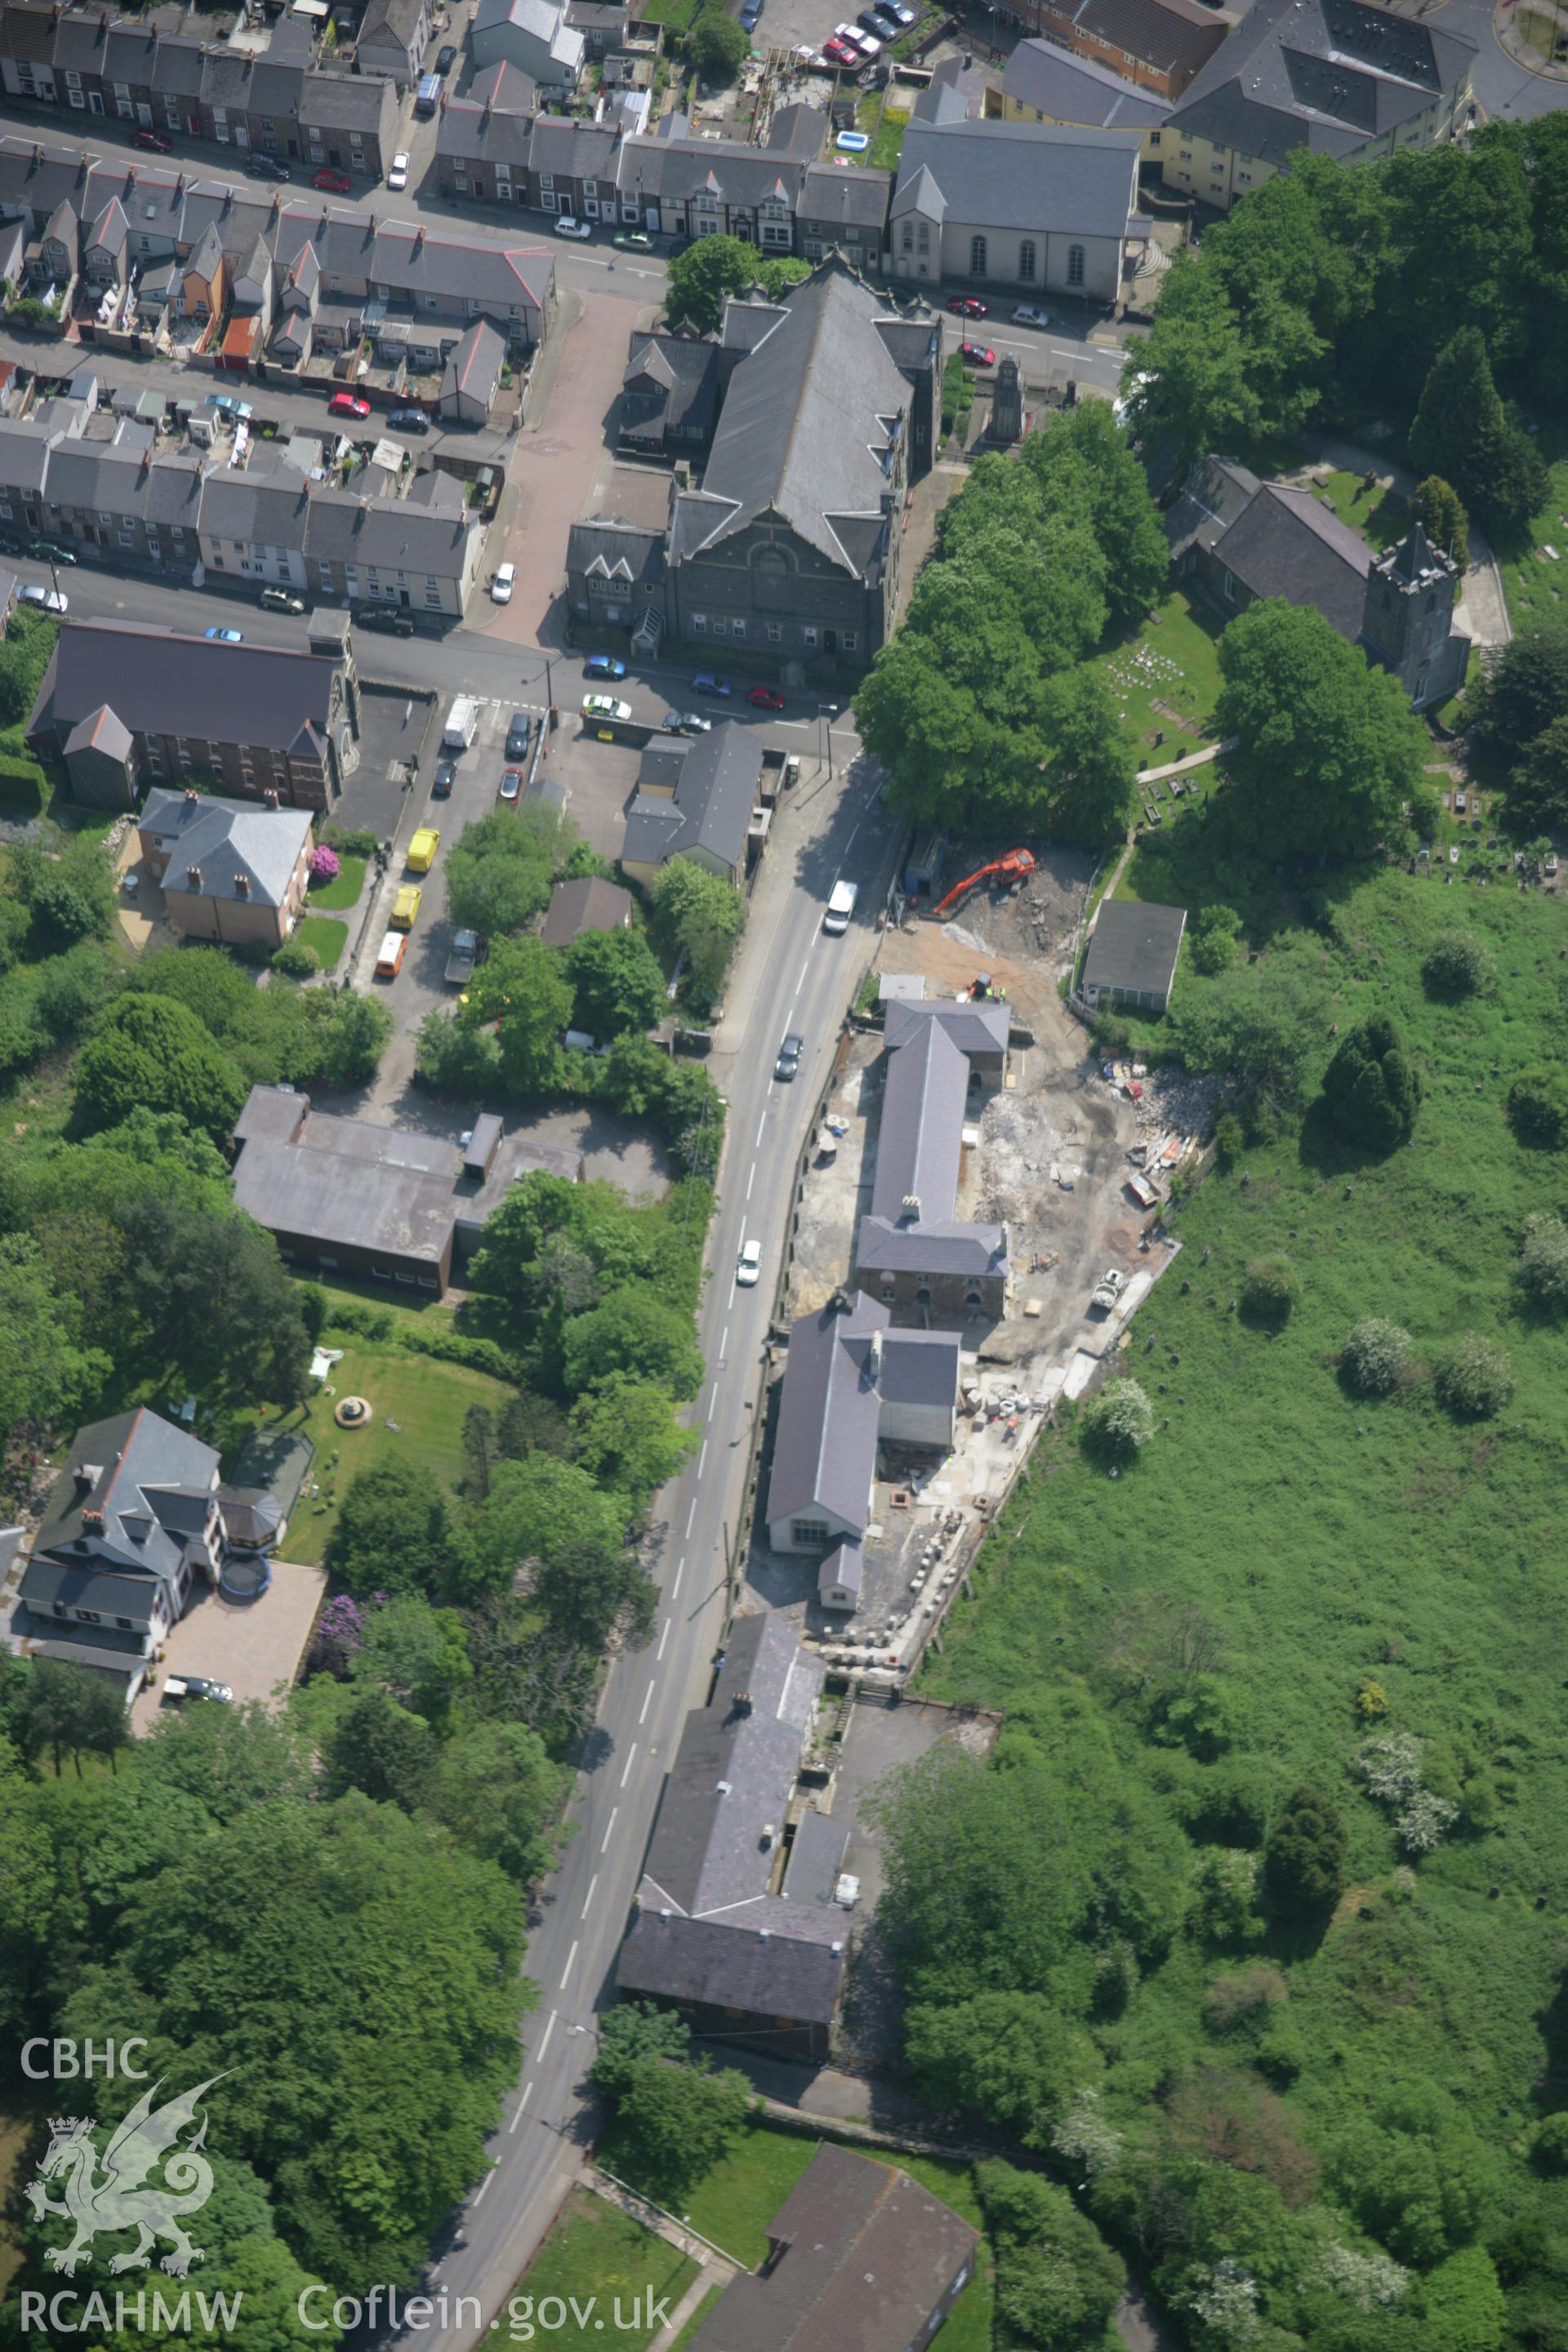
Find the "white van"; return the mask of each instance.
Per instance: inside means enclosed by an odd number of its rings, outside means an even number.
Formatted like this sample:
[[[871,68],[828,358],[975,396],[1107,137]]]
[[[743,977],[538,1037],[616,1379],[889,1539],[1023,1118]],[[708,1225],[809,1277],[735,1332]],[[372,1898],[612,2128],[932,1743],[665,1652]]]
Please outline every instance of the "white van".
[[[824,928],[828,933],[837,935],[846,931],[858,900],[858,885],[839,880],[833,888],[824,919]]]
[[[479,716],[479,704],[471,697],[458,697],[451,706],[443,733],[443,748],[449,751],[463,751],[471,745],[478,729]]]

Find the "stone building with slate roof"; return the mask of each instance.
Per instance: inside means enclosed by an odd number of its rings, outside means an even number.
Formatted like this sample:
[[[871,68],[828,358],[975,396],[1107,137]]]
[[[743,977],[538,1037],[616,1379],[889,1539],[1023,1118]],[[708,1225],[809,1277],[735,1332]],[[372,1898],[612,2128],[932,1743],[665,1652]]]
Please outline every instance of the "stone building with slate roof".
[[[1074,56],[1049,39],[1019,41],[1005,63],[1001,91],[1001,119],[1009,121],[1043,122],[1115,130],[1137,129],[1142,135],[1141,158],[1144,164],[1161,162],[1163,130],[1172,112],[1171,103],[1089,58]]]
[[[313,842],[311,812],[280,805],[275,796],[262,803],[224,800],[165,786],[151,790],[137,822],[141,845],[149,872],[163,886],[167,920],[180,935],[230,944],[258,942],[274,949],[282,944],[305,908],[309,884],[308,860]],[[68,767],[73,757],[67,742]]]
[[[1227,27],[1196,0],[1019,0],[1018,13],[1028,32],[1043,34],[1077,55],[1098,63],[1138,87],[1176,100],[1226,41]]]
[[[738,887],[745,882],[752,814],[760,800],[762,746],[757,731],[724,720],[695,738],[655,733],[644,748],[634,797],[628,805],[620,863],[629,878],[647,885],[668,859],[681,856]]]
[[[936,289],[940,281],[1080,296],[1115,306],[1150,237],[1150,223],[1137,211],[1141,131],[1136,129],[1092,129],[963,118],[911,121],[905,133],[888,227],[895,278]]]

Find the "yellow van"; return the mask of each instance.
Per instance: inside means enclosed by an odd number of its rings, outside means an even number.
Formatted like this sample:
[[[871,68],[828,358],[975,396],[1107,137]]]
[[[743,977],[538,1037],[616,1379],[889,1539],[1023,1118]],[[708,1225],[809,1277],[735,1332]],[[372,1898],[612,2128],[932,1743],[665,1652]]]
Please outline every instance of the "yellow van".
[[[405,932],[411,930],[418,917],[423,894],[417,885],[407,884],[398,887],[390,920],[394,929]]]
[[[416,831],[410,843],[406,862],[409,870],[420,874],[428,873],[437,855],[441,836],[437,829],[426,827]]]
[[[407,944],[406,934],[395,929],[389,929],[384,935],[376,959],[375,974],[378,979],[391,980],[395,977],[400,970]]]

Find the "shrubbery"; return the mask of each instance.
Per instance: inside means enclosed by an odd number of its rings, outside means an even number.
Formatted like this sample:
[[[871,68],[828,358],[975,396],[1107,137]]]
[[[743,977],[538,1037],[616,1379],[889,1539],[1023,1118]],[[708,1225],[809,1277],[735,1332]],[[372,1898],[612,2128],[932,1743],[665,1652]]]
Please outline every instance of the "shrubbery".
[[[1534,1304],[1546,1312],[1560,1315],[1568,1310],[1568,1226],[1560,1217],[1537,1213],[1527,1219],[1518,1271],[1519,1283]]]
[[[1084,1450],[1100,1462],[1114,1465],[1130,1464],[1153,1433],[1153,1412],[1146,1393],[1136,1381],[1122,1378],[1108,1384],[1086,1408],[1079,1425]]]
[[[1332,1908],[1344,1886],[1348,1846],[1341,1816],[1331,1801],[1306,1786],[1297,1789],[1287,1801],[1266,1843],[1264,1853],[1264,1881],[1273,1908],[1286,1916],[1310,1916]]]
[[[1387,1318],[1372,1318],[1355,1325],[1348,1335],[1340,1357],[1342,1376],[1353,1392],[1365,1396],[1386,1394],[1397,1386],[1408,1362],[1412,1349],[1410,1334]]]
[[[1290,1260],[1281,1255],[1256,1260],[1247,1266],[1241,1291],[1241,1310],[1248,1320],[1273,1331],[1283,1328],[1300,1301],[1301,1291],[1300,1280]]]
[[[1363,1021],[1344,1037],[1324,1073],[1322,1100],[1331,1123],[1343,1136],[1373,1151],[1389,1152],[1409,1139],[1422,1094],[1419,1075],[1391,1017],[1378,1013]]]
[[[1525,1144],[1542,1150],[1559,1150],[1568,1139],[1568,1065],[1554,1063],[1522,1070],[1511,1082],[1508,1097],[1508,1113],[1517,1137]]]
[[[1469,932],[1455,930],[1444,933],[1433,943],[1422,963],[1422,979],[1429,996],[1452,1003],[1481,991],[1489,977],[1489,960],[1482,942]]]
[[[1440,1361],[1436,1375],[1436,1390],[1442,1403],[1458,1417],[1475,1419],[1492,1418],[1510,1402],[1515,1381],[1506,1351],[1480,1334],[1470,1334],[1461,1338]]]

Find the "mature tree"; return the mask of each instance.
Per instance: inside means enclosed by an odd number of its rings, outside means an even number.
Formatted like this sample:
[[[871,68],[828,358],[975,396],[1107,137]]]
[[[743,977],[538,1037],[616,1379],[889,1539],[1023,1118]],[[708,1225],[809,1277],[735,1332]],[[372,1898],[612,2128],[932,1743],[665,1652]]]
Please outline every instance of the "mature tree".
[[[459,1013],[433,1009],[424,1015],[416,1033],[416,1069],[419,1079],[435,1092],[481,1100],[493,1091],[499,1082],[500,1064],[499,1046],[493,1031],[464,1020]]]
[[[1490,975],[1490,960],[1481,940],[1469,930],[1456,929],[1440,933],[1423,959],[1421,970],[1424,985],[1429,996],[1446,1002],[1458,1002],[1481,990]]]
[[[964,2108],[1019,2131],[1029,2144],[1043,2145],[1047,2124],[1072,2095],[1098,2076],[1102,2065],[1089,2034],[1037,1992],[986,1991],[951,2005],[917,2005],[908,2011],[905,2025],[905,2056],[921,2097],[937,2109]]]
[[[746,2117],[753,2098],[745,2075],[731,2068],[717,2073],[650,2056],[636,2065],[616,2104],[616,2150],[633,2182],[665,2205],[677,2204],[691,2185],[718,2162]]]
[[[1509,2309],[1491,2255],[1482,2245],[1468,2245],[1450,2255],[1423,2279],[1419,2292],[1422,2352],[1500,2352],[1510,2341]]]
[[[1568,712],[1563,712],[1524,746],[1507,781],[1507,803],[1510,824],[1517,832],[1529,833],[1544,828],[1555,830],[1568,824]]]
[[[365,1084],[375,1073],[394,1026],[392,1012],[381,998],[323,986],[282,1000],[290,1005],[293,1019],[283,1041],[284,1073],[291,1081],[342,1088]]]
[[[368,1689],[354,1698],[338,1717],[326,1742],[323,1756],[325,1788],[330,1796],[340,1797],[355,1789],[377,1803],[392,1803],[412,1813],[428,1800],[435,1785],[438,1746],[430,1727],[378,1689]]]
[[[193,1126],[218,1138],[229,1135],[245,1097],[246,1086],[237,1067],[214,1045],[201,1024],[184,1006],[158,996],[128,993],[107,1010],[78,1062],[75,1109],[76,1125],[85,1133],[116,1126],[138,1108],[178,1113]]]
[[[1538,1150],[1557,1150],[1568,1142],[1568,1063],[1555,1062],[1521,1069],[1510,1083],[1508,1098],[1508,1116],[1519,1141]]]
[[[23,1234],[0,1234],[0,1433],[26,1419],[47,1423],[73,1420],[100,1391],[111,1369],[106,1352],[81,1344],[87,1323],[77,1297],[51,1276],[50,1253]],[[100,1262],[95,1254],[69,1266],[66,1281],[78,1270],[88,1276]],[[108,1327],[95,1319],[90,1328],[101,1330]]]
[[[649,2063],[678,2062],[686,2059],[690,2037],[689,2023],[676,2011],[634,2000],[622,2000],[604,2013],[589,2079],[608,2098],[618,2099],[629,2089],[642,2065]]]
[[[1546,499],[1547,471],[1529,435],[1506,412],[1494,383],[1485,339],[1479,326],[1468,323],[1456,333],[1433,362],[1409,435],[1411,462],[1422,476],[1438,475],[1490,529],[1508,533],[1519,531]]]
[[[1568,621],[1557,618],[1522,627],[1489,661],[1468,695],[1468,742],[1500,774],[1511,767],[1527,747],[1557,719],[1568,714]]]
[[[142,1324],[152,1349],[197,1386],[221,1381],[247,1396],[296,1404],[305,1393],[310,1349],[299,1291],[285,1271],[274,1238],[243,1214],[217,1213],[178,1198],[142,1200],[126,1221],[127,1262],[121,1287],[124,1304]]]
[[[717,333],[728,299],[750,288],[758,264],[755,250],[750,244],[729,236],[698,237],[682,252],[671,257],[667,277],[664,315],[670,328],[688,327],[699,336]]]
[[[262,2168],[272,2182],[281,2228],[302,2259],[350,2294],[376,2282],[413,2283],[426,2263],[430,2237],[484,2169],[484,2143],[515,2070],[518,2018],[531,1990],[518,1976],[523,1922],[519,1895],[497,1869],[461,1853],[443,1829],[355,1794],[328,1805],[283,1801],[252,1807],[132,1898],[100,1962],[84,1976],[60,2022],[78,2038],[139,2032],[178,2052],[192,2079],[227,2076],[210,2095],[216,2144]],[[316,2021],[308,2037],[279,2032],[284,2018]]]
[[[704,1368],[688,1312],[668,1306],[641,1288],[610,1292],[597,1307],[571,1319],[563,1334],[563,1371],[567,1389],[573,1396],[617,1372],[651,1384],[683,1401],[695,1395],[701,1384]]]
[[[393,1456],[359,1472],[348,1486],[331,1540],[331,1558],[335,1580],[353,1594],[363,1598],[375,1592],[435,1594],[445,1587],[450,1566],[452,1534],[447,1497],[437,1482],[410,1461]]]
[[[684,955],[689,983],[695,992],[711,1001],[719,992],[735,943],[745,925],[747,905],[742,894],[724,879],[682,856],[665,863],[654,878],[650,893],[650,931],[670,962]],[[689,250],[695,252],[719,240],[702,239]]]
[[[473,1669],[461,1619],[456,1610],[434,1608],[423,1595],[410,1591],[361,1614],[357,1639],[346,1661],[349,1679],[384,1691],[444,1731],[455,1704],[472,1681]]]
[[[545,1454],[498,1465],[489,1496],[469,1517],[463,1534],[468,1585],[474,1593],[502,1592],[525,1570],[534,1602],[552,1626],[574,1643],[597,1652],[618,1626],[637,1641],[648,1624],[657,1593],[626,1540],[626,1500],[601,1490],[584,1469]]]
[[[1414,1344],[1408,1332],[1387,1318],[1370,1318],[1355,1325],[1348,1334],[1340,1359],[1341,1376],[1354,1394],[1372,1396],[1390,1393],[1398,1385],[1409,1361]]]
[[[1480,1333],[1468,1333],[1457,1339],[1437,1364],[1434,1384],[1440,1402],[1458,1418],[1474,1420],[1492,1418],[1511,1402],[1515,1382],[1509,1356],[1500,1346]]]
[[[647,1032],[666,1012],[663,976],[642,932],[624,928],[608,931],[588,930],[581,933],[565,953],[565,975],[574,993],[571,1024],[605,1043],[626,1032]]]
[[[1100,671],[1086,665],[1051,678],[1045,688],[1042,731],[1049,749],[1047,779],[1052,831],[1062,838],[1095,852],[1124,835],[1132,802],[1135,770],[1131,751],[1120,721],[1112,693]]]
[[[1080,1423],[1081,1440],[1087,1454],[1110,1465],[1124,1466],[1135,1461],[1139,1452],[1153,1435],[1154,1417],[1150,1400],[1140,1383],[1130,1378],[1111,1381],[1086,1408]]]
[[[579,1398],[571,1416],[577,1461],[601,1486],[615,1489],[634,1508],[641,1506],[676,1473],[700,1444],[699,1433],[676,1421],[666,1389],[616,1371],[597,1381]]]
[[[1369,667],[1363,651],[1347,644],[1316,609],[1270,599],[1253,604],[1226,629],[1217,650],[1223,685],[1215,710],[1216,733],[1234,741],[1225,759],[1228,779],[1224,803],[1241,833],[1264,855],[1326,859],[1363,856],[1405,830],[1405,808],[1417,805],[1425,791],[1422,772],[1428,738],[1409,709],[1404,688],[1390,673]]]
[[[1089,518],[1104,565],[1105,592],[1110,622],[1121,627],[1135,624],[1160,597],[1168,573],[1171,551],[1143,469],[1109,402],[1089,398],[1050,417],[1044,430],[1026,438],[1019,457],[1042,484],[1048,507],[1057,501],[1065,475],[1080,460],[1087,476]]]
[[[552,873],[569,845],[561,826],[533,814],[498,808],[466,826],[447,855],[446,869],[447,911],[453,925],[471,929],[492,942],[519,930],[549,902]]]
[[[573,995],[556,952],[536,938],[499,942],[469,987],[466,1016],[470,1022],[499,1021],[498,1038],[500,1076],[509,1088],[525,1096],[549,1087],[555,1076],[560,1038],[571,1021]]]
[[[1431,545],[1449,554],[1461,574],[1469,567],[1468,520],[1464,505],[1450,484],[1434,473],[1419,483],[1411,499],[1413,518],[1420,522]]]
[[[1322,1102],[1331,1122],[1342,1135],[1373,1151],[1387,1153],[1410,1139],[1423,1092],[1419,1072],[1390,1015],[1374,1013],[1345,1034],[1324,1073]]]
[[[480,1722],[460,1730],[439,1748],[434,1790],[427,1795],[427,1805],[472,1853],[495,1864],[510,1880],[526,1886],[540,1879],[554,1862],[563,1835],[553,1826],[572,1790],[571,1772],[552,1760],[539,1734],[517,1722]]]
[[[724,87],[733,82],[751,48],[750,38],[737,20],[730,17],[718,0],[707,0],[688,37],[687,47],[701,80],[710,87]]]
[[[812,264],[802,257],[788,255],[771,255],[759,257],[755,272],[757,283],[770,299],[776,301],[792,286],[805,281],[812,273]]]
[[[521,1179],[486,1223],[482,1246],[470,1269],[471,1284],[520,1318],[520,1328],[548,1354],[558,1342],[541,1324],[555,1326],[594,1306],[605,1292],[639,1284],[658,1297],[689,1307],[695,1304],[700,1263],[701,1231],[680,1211],[664,1203],[635,1203],[605,1181],[577,1184],[540,1171]],[[645,1041],[623,1038],[607,1056],[609,1066],[643,1045]],[[654,1052],[653,1058],[670,1068],[670,1057]],[[599,1376],[591,1367],[584,1386]]]
[[[314,1789],[314,1772],[298,1727],[287,1715],[275,1714],[260,1702],[203,1707],[162,1718],[138,1749],[138,1778],[198,1802],[212,1822],[226,1825],[255,1808],[268,1806],[274,1801],[307,1799]]]
[[[1425,2079],[1397,2091],[1342,2134],[1331,2150],[1331,2179],[1356,2220],[1400,2261],[1426,2267],[1472,2242],[1482,2231],[1498,2200],[1501,2185],[1500,2163],[1450,2095]]]
[[[1268,1835],[1264,1851],[1264,1883],[1273,1908],[1288,1916],[1319,1916],[1333,1906],[1344,1886],[1347,1843],[1338,1809],[1310,1787],[1301,1786],[1290,1795]]]
[[[1223,1074],[1254,1087],[1268,1099],[1290,1108],[1303,1096],[1328,1019],[1329,995],[1304,942],[1294,952],[1288,944],[1258,965],[1242,965],[1225,972],[1205,990],[1179,991],[1166,1024],[1172,1040],[1188,1069]]]
[[[996,2256],[995,2304],[1010,2341],[1025,2352],[1098,2352],[1126,2285],[1126,2265],[1062,2188],[1036,2173],[1026,2173],[993,2159],[977,2167],[975,2180]]]
[[[113,1683],[85,1665],[46,1658],[35,1659],[19,1724],[20,1741],[26,1755],[35,1756],[48,1748],[58,1777],[63,1753],[71,1756],[77,1777],[81,1778],[80,1757],[84,1751],[113,1759],[128,1739],[123,1695]]]

